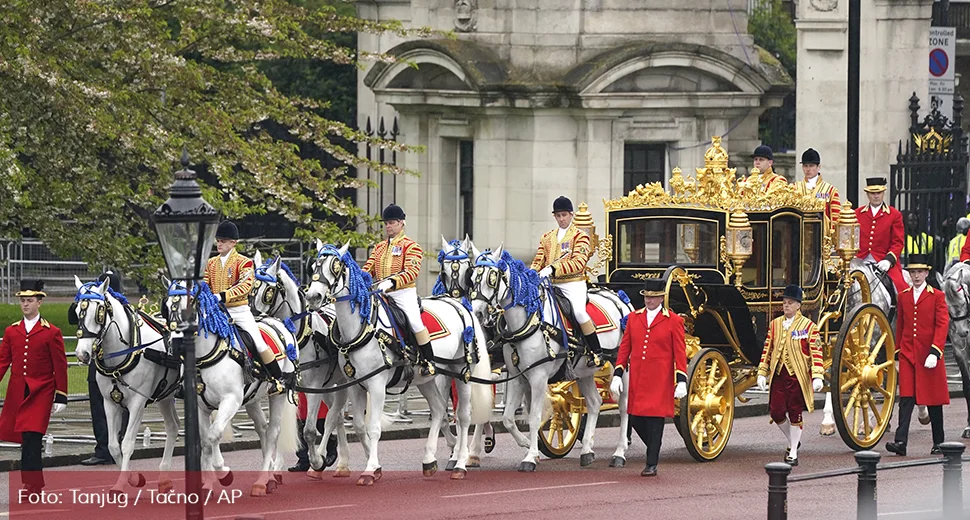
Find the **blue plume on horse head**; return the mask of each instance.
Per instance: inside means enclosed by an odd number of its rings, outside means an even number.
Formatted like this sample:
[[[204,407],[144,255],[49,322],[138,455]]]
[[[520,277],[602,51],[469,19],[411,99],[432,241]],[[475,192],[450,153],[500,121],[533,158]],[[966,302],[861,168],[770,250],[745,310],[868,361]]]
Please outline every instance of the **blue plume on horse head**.
[[[83,284],[81,288],[79,288],[75,298],[75,302],[92,299],[99,300],[104,300],[103,296],[95,291],[102,285],[103,282],[94,281]],[[129,305],[129,302],[124,295],[108,286],[106,289],[106,293],[110,295],[124,305]]]
[[[267,259],[261,266],[256,269],[255,274],[256,278],[262,281],[270,283],[276,283],[276,278],[268,274],[268,270],[277,259],[281,259],[279,255],[275,256],[275,257]],[[289,276],[291,280],[299,286],[299,282],[286,263],[280,260],[280,269]]]
[[[537,273],[525,266],[523,262],[515,259],[507,250],[503,250],[499,260],[495,261],[491,250],[487,249],[478,256],[475,262],[476,266],[494,267],[504,272],[508,271],[508,281],[514,306],[522,305],[528,313],[542,312],[539,290],[540,281]]]
[[[353,258],[348,251],[341,251],[331,244],[326,244],[319,250],[318,257],[334,256],[344,264],[348,276],[347,284],[352,312],[356,310],[360,317],[361,323],[368,321],[370,317],[371,307],[370,303],[371,293],[370,289],[373,282],[371,275],[367,272],[363,271]]]
[[[438,259],[439,264],[443,264],[446,261],[457,261],[469,259],[468,252],[464,250],[462,241],[455,239],[448,242],[448,249],[439,250]]]
[[[211,333],[229,340],[231,345],[236,345],[236,338],[232,331],[228,314],[221,309],[219,302],[206,282],[200,280],[193,288],[192,294],[195,299],[198,312],[198,316],[202,331],[207,335]],[[169,287],[168,296],[185,296],[187,292],[185,286],[179,281],[173,280]]]

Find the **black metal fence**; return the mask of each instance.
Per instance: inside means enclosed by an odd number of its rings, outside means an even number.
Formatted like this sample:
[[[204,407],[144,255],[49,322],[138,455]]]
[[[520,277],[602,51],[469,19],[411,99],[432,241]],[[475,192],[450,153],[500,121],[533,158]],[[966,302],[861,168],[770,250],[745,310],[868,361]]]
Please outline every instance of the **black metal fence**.
[[[932,25],[940,27],[956,27],[956,34],[958,39],[966,39],[970,38],[970,4],[966,3],[957,3],[949,2],[948,10],[944,10],[944,2],[935,2],[933,5],[932,20]]]
[[[786,520],[788,515],[788,490],[789,484],[854,474],[858,474],[857,495],[857,520],[876,520],[878,515],[877,492],[877,471],[943,464],[943,505],[942,518],[949,519],[964,518],[962,490],[962,466],[965,447],[961,442],[946,442],[939,445],[944,457],[937,459],[924,459],[885,464],[879,464],[881,454],[871,451],[861,451],[854,454],[858,467],[788,477],[793,467],[784,463],[770,463],[764,466],[769,478],[768,491],[768,520]]]
[[[906,242],[903,252],[928,254],[932,264],[938,269],[945,268],[947,243],[956,235],[956,220],[967,214],[967,169],[968,163],[967,138],[961,126],[964,101],[958,94],[954,100],[952,122],[934,108],[923,120],[919,120],[920,100],[914,93],[910,100],[911,123],[909,140],[899,143],[896,164],[891,166],[889,204],[903,212],[906,217]]]

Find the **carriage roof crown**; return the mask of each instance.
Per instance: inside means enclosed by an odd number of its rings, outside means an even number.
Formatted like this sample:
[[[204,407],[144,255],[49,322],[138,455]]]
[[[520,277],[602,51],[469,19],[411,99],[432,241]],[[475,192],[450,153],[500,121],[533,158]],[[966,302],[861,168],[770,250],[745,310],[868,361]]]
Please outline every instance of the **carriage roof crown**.
[[[738,210],[747,211],[769,211],[783,207],[796,209],[807,213],[824,211],[825,201],[806,193],[799,193],[792,184],[785,184],[766,191],[762,187],[761,172],[756,168],[752,169],[748,177],[737,178],[736,168],[728,168],[728,153],[721,145],[721,137],[713,136],[711,147],[705,152],[705,168],[696,168],[696,179],[689,175],[685,178],[679,166],[673,169],[669,182],[669,191],[659,182],[639,185],[625,196],[615,199],[604,199],[606,211],[651,207],[694,208],[724,210],[730,212]]]

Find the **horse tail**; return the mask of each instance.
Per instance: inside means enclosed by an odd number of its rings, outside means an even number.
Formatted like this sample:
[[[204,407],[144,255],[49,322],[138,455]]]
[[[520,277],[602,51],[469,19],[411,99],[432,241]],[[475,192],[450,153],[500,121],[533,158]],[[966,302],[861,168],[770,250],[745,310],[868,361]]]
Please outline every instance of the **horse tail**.
[[[471,383],[471,418],[472,424],[483,424],[488,422],[491,418],[494,396],[488,384]],[[470,313],[475,331],[475,342],[479,361],[472,368],[472,375],[477,378],[486,380],[490,379],[491,365],[487,349],[487,344],[482,327],[474,313]]]
[[[278,453],[291,453],[297,450],[299,446],[297,427],[297,407],[288,399],[283,398],[284,404],[281,416],[281,426],[280,433],[277,445]]]

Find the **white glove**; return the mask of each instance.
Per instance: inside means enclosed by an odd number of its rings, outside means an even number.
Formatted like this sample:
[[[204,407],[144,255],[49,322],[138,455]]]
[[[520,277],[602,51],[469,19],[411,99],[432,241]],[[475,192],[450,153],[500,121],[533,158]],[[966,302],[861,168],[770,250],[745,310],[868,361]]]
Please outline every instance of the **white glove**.
[[[679,382],[676,386],[674,393],[674,399],[681,399],[687,395],[687,388],[685,382]]]
[[[618,400],[621,393],[623,389],[623,385],[622,376],[613,376],[610,386],[610,390],[614,400]]]
[[[548,278],[553,274],[553,270],[551,266],[547,266],[539,271],[539,274],[538,272],[540,278]]]
[[[221,293],[215,293],[214,295],[217,302],[222,302],[222,297]]]
[[[57,414],[61,412],[65,409],[66,409],[67,405],[62,403],[53,403],[52,412],[52,414]]]
[[[389,279],[384,279],[386,280],[381,281],[378,286],[378,290],[382,292],[386,292],[390,289],[393,288],[393,281]]]
[[[926,359],[924,364],[925,368],[930,369],[934,369],[937,365],[938,361],[936,356],[932,354],[930,354]]]
[[[815,378],[814,380],[813,378],[813,391],[816,392],[821,392],[823,388],[823,380],[819,378]]]
[[[766,376],[760,375],[757,378],[757,384],[758,388],[762,391],[766,391],[767,389],[767,380]]]
[[[888,272],[888,271],[892,265],[890,261],[888,259],[884,259],[884,260],[879,261],[876,265],[877,268],[883,272]]]

